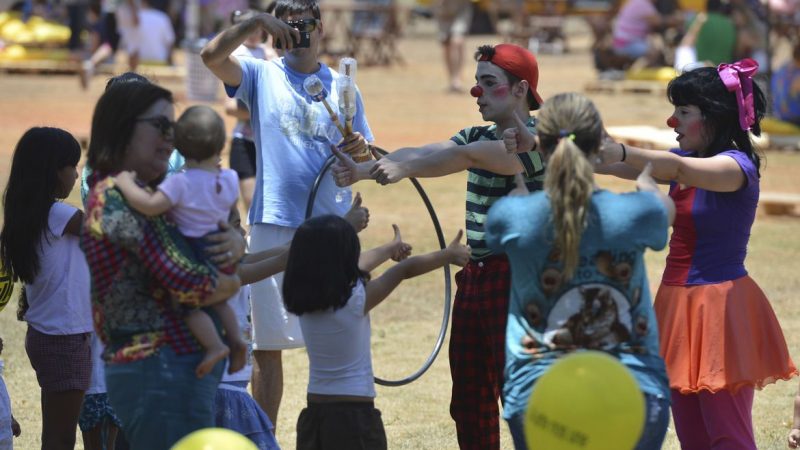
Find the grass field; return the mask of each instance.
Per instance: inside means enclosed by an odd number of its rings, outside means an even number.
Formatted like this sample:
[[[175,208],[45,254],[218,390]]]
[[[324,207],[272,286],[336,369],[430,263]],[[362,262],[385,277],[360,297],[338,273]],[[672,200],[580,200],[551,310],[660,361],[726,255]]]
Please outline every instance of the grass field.
[[[378,144],[388,149],[444,140],[464,126],[481,122],[472,99],[465,94],[457,96],[444,93],[445,83],[438,45],[431,30],[420,27],[400,43],[407,65],[388,68],[361,68],[358,81],[365,98],[367,113]],[[373,314],[373,352],[376,375],[390,379],[403,378],[416,370],[430,353],[442,320],[444,282],[440,271],[405,283]],[[4,96],[0,109],[0,186],[6,181],[13,145],[27,127],[43,124],[60,126],[80,135],[87,135],[93,106],[103,87],[98,78],[87,93],[80,92],[76,78],[14,75],[0,76],[0,89]],[[457,449],[454,427],[448,411],[451,384],[445,346],[430,370],[416,382],[400,388],[378,387],[377,406],[382,410],[391,449]],[[800,360],[800,325],[796,297],[800,288],[797,273],[800,256],[800,220],[796,217],[769,217],[760,214],[753,229],[747,262],[748,269],[768,295],[781,322],[792,354]],[[436,248],[433,229],[422,204],[408,182],[386,187],[364,182],[357,186],[371,212],[371,224],[362,237],[366,248],[391,238],[391,223],[397,223],[417,254]],[[38,384],[24,352],[25,325],[15,320],[13,304],[0,315],[0,333],[5,341],[6,380],[15,414],[22,425],[23,434],[16,442],[17,448],[30,449],[39,447],[40,417]],[[559,56],[541,55],[540,93],[545,98],[560,91],[579,90],[593,75],[585,30],[578,24],[570,24],[571,53]],[[754,418],[759,449],[784,449],[797,380],[773,384],[755,396]],[[662,125],[672,109],[663,97],[654,95],[604,94],[593,96],[608,125]],[[305,401],[307,362],[304,350],[285,351],[285,389],[276,435],[284,448],[294,448],[294,424]],[[457,175],[424,182],[448,239],[463,225],[465,176]],[[769,152],[762,179],[762,191],[800,192],[800,155],[796,153]],[[657,287],[666,254],[662,251],[646,254],[651,286]],[[630,184],[602,177],[600,185],[618,191],[632,189]],[[485,42],[498,42],[494,37],[471,37],[468,42],[469,49]],[[670,430],[664,449],[678,449],[674,433]],[[184,99],[182,83],[164,84]],[[512,449],[510,438],[503,423],[502,447]],[[466,80],[472,79],[473,63],[467,63]],[[78,205],[77,188],[68,201]],[[178,101],[178,112],[190,104],[184,100]],[[213,105],[222,112],[221,102]]]

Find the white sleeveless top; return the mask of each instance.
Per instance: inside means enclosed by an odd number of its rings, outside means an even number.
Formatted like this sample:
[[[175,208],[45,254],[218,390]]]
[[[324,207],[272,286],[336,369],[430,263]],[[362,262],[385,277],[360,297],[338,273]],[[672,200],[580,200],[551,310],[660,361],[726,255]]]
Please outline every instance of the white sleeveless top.
[[[369,315],[364,313],[365,299],[364,283],[359,282],[353,291],[346,305],[336,311],[330,310],[306,313],[298,317],[306,346],[310,364],[308,393],[328,395],[347,395],[369,397],[375,397],[375,393],[370,344],[371,329]]]

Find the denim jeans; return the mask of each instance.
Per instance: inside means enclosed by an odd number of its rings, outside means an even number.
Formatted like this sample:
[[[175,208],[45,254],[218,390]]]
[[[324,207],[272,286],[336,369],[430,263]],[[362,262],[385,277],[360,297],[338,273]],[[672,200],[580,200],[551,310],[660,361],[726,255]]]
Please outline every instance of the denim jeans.
[[[213,404],[216,392],[224,367],[224,361],[219,362],[209,374],[198,380],[194,371],[204,355],[200,352],[179,356],[167,345],[162,345],[155,354],[145,359],[128,363],[106,364],[105,371],[109,402],[122,423],[123,432],[132,449],[166,450],[183,437],[195,430],[215,426]]]
[[[649,394],[645,394],[646,409],[645,414],[645,425],[641,436],[634,450],[660,450],[669,424],[669,416],[670,402],[668,398]],[[524,414],[519,414],[507,420],[514,444],[515,450],[528,450],[524,433]]]

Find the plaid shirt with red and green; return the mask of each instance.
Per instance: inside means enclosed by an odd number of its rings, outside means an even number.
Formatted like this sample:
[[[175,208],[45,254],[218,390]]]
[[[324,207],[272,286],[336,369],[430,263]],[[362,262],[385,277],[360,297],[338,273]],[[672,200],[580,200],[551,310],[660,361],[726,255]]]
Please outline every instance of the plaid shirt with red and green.
[[[169,345],[178,355],[200,351],[201,347],[189,330],[184,317],[188,311],[199,306],[200,302],[214,291],[216,284],[216,272],[210,263],[196,259],[193,250],[166,215],[147,217],[132,209],[115,186],[111,177],[95,174],[90,181],[91,189],[86,202],[86,218],[81,237],[81,245],[91,272],[91,292],[95,327],[101,340],[106,344],[105,359],[111,363],[123,363],[142,359],[154,354],[161,345]]]

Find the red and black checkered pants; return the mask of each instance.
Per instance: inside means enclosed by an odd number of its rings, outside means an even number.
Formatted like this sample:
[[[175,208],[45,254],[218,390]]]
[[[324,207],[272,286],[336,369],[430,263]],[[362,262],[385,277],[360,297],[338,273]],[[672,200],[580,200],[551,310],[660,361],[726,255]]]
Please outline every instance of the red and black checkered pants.
[[[505,338],[510,288],[510,270],[506,256],[491,256],[479,261],[471,261],[455,275],[457,290],[453,306],[451,336],[449,351],[451,374],[453,384],[450,410],[451,416],[455,420],[459,445],[462,450],[467,449],[491,450],[500,448],[499,417],[498,399],[502,392],[505,345]]]

